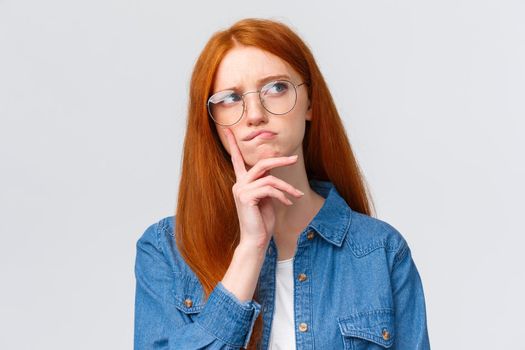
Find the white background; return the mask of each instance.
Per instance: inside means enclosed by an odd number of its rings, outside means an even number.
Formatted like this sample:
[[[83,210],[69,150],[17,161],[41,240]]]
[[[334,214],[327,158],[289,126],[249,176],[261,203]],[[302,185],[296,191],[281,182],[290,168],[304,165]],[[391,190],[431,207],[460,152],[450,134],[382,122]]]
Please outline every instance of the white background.
[[[148,225],[174,213],[179,176],[189,79],[195,59],[212,33],[243,17],[261,17],[281,20],[295,29],[311,48],[335,98],[356,155],[372,191],[379,217],[396,227],[407,239],[424,284],[427,305],[429,334],[433,349],[522,349],[525,308],[523,214],[525,166],[523,161],[525,114],[525,4],[521,1],[485,1],[475,0],[407,1],[230,2],[120,1],[115,0],[69,1],[0,0],[0,313],[0,349],[132,349],[135,243]]]

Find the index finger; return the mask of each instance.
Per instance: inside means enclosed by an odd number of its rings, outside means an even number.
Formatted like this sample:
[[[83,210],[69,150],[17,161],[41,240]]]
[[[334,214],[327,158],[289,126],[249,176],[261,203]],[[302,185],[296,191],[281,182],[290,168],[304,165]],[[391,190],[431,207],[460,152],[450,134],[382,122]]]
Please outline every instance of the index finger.
[[[247,172],[246,170],[245,163],[232,131],[226,127],[225,132],[228,142],[234,170],[237,177],[238,178]]]

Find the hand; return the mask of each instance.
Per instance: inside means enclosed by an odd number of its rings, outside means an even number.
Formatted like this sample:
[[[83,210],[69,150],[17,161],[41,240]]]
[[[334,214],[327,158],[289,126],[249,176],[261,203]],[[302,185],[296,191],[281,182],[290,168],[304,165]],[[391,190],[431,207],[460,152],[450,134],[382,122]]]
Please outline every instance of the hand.
[[[276,167],[289,165],[297,162],[297,155],[289,157],[274,157],[259,160],[250,170],[246,170],[245,163],[234,136],[230,129],[224,129],[228,141],[232,162],[236,177],[236,182],[232,188],[240,226],[240,244],[247,244],[253,247],[264,249],[268,244],[275,227],[275,214],[271,198],[275,198],[287,205],[294,204],[284,195],[283,191],[288,193],[298,198],[304,195],[301,191],[282,180],[268,174],[269,170]]]

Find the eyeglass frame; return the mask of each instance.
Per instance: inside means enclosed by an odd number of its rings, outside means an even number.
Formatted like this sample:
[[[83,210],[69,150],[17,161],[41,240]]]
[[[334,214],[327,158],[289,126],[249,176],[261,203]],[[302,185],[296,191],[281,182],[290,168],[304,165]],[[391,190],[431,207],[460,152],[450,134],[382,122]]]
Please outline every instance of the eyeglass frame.
[[[283,115],[288,113],[294,109],[297,102],[297,87],[304,85],[308,85],[308,82],[302,82],[297,85],[290,81],[286,79],[276,79],[278,80],[271,81],[267,83],[262,87],[264,87],[272,83],[279,82],[287,82],[291,84],[294,88],[295,94],[295,98],[293,106],[286,112],[282,113],[274,113],[268,110],[264,104],[260,93],[262,90],[262,88],[258,90],[244,92],[244,93],[240,95],[242,100],[242,112],[238,120],[231,124],[222,124],[217,122],[214,118],[210,110],[209,103],[210,105],[210,99],[215,95],[219,93],[225,91],[229,90],[222,90],[215,93],[210,96],[207,101],[207,107],[208,113],[212,120],[217,124],[223,126],[232,126],[240,122],[244,115],[246,105],[244,97],[248,94],[253,93],[258,93],[260,103],[266,111],[274,115]]]

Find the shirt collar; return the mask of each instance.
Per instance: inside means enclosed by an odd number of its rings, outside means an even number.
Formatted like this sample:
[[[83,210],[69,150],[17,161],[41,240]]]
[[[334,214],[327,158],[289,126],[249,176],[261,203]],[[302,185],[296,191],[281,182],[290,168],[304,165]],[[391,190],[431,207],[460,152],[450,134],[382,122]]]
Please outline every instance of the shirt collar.
[[[351,217],[352,210],[338,192],[335,187],[331,182],[311,179],[309,182],[312,189],[325,198],[325,202],[319,211],[312,220],[308,226],[314,230],[327,241],[340,247],[350,227]]]

